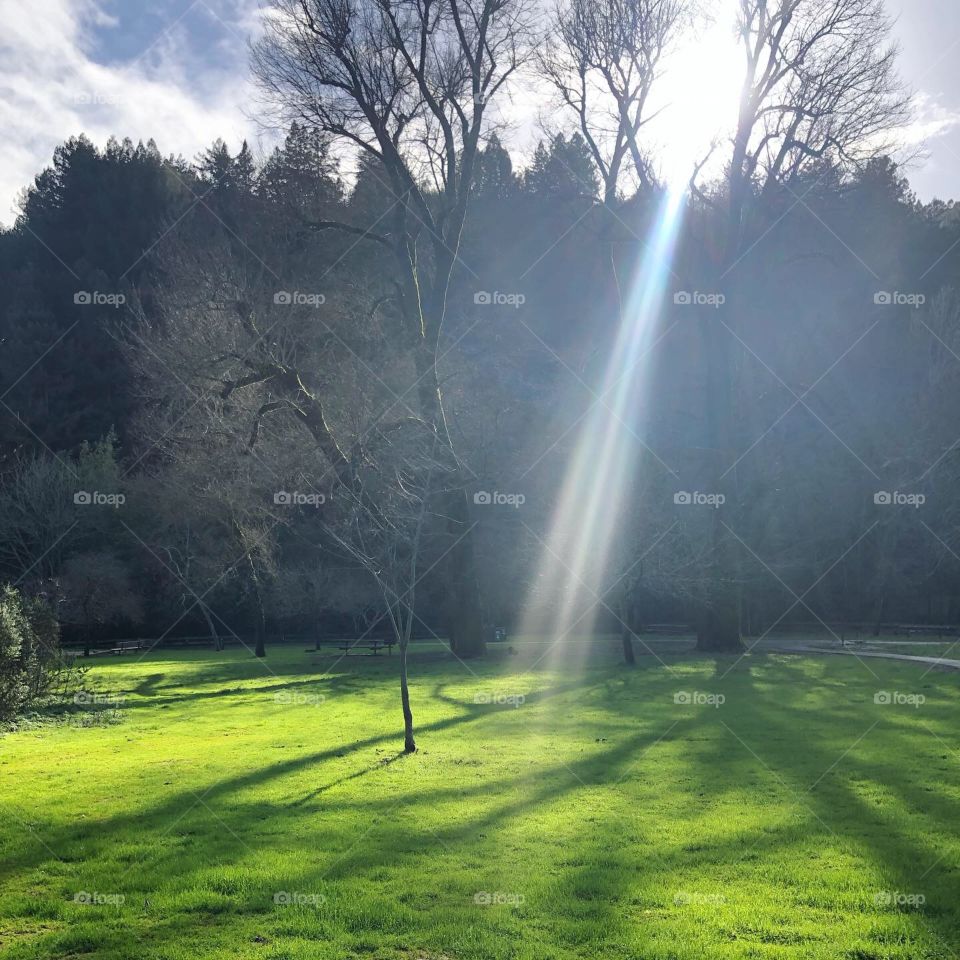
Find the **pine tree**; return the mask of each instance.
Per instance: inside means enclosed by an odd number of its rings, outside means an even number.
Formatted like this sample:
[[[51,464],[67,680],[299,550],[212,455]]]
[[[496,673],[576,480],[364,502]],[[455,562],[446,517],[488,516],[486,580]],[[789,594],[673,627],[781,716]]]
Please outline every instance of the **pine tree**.
[[[517,190],[517,179],[513,171],[512,161],[508,152],[502,145],[498,136],[494,133],[490,137],[486,147],[478,153],[473,189],[474,196],[487,200],[501,200],[511,198]]]
[[[532,163],[524,178],[524,187],[530,194],[568,199],[596,196],[599,184],[587,146],[580,133],[575,133],[568,139],[562,134],[557,134],[548,147],[541,141],[537,146]]]

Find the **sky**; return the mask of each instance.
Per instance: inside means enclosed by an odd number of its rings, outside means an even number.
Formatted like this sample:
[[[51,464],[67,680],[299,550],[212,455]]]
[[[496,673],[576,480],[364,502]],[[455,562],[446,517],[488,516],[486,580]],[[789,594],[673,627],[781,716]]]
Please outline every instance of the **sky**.
[[[247,43],[259,29],[258,0],[0,0],[0,122],[5,133],[0,150],[0,223],[9,224],[15,216],[17,195],[50,160],[56,144],[82,132],[101,145],[111,136],[156,140],[162,153],[192,157],[220,136],[235,150],[245,137],[261,153],[269,149],[274,135],[257,124],[255,96],[248,76]],[[955,0],[888,0],[901,50],[901,74],[916,95],[917,119],[907,135],[911,142],[924,145],[924,155],[909,171],[911,183],[922,199],[960,197],[960,4]],[[678,55],[668,85],[671,105],[653,136],[666,157],[690,152],[692,132],[729,114],[737,83],[735,58],[728,27],[721,16],[714,28]],[[542,107],[530,96],[512,106],[521,150],[530,150]]]

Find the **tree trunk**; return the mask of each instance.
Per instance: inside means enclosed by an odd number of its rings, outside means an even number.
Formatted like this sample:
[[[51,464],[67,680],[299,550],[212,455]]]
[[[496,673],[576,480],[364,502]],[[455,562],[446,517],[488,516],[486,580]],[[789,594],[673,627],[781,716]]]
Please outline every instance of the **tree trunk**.
[[[880,637],[881,629],[883,619],[885,604],[885,595],[881,594],[877,603],[873,633],[873,637]]]
[[[451,651],[462,660],[485,655],[486,649],[483,609],[476,567],[475,541],[467,498],[465,477],[457,466],[461,488],[441,495],[440,511],[448,518],[448,529],[453,541],[445,567],[447,591],[447,619]],[[419,401],[422,415],[434,426],[438,436],[444,438],[444,443],[450,444],[442,406],[434,353],[423,349],[417,352],[417,370],[419,378]]]
[[[729,517],[736,504],[736,471],[727,472],[737,455],[734,442],[737,424],[734,344],[731,339],[737,325],[735,316],[729,313],[726,330],[708,308],[702,308],[701,330],[705,353],[707,392],[705,399],[707,442],[714,445],[716,469],[711,478],[714,493],[724,494]],[[736,652],[743,649],[740,615],[740,546],[732,542],[718,510],[714,519],[712,541],[714,555],[708,573],[708,597],[697,630],[697,650],[709,652]],[[729,275],[744,246],[745,215],[749,196],[749,179],[744,169],[747,159],[750,131],[748,120],[750,106],[745,99],[741,104],[731,164],[728,175],[728,204],[723,251],[713,277],[713,292],[719,292],[723,279]]]
[[[621,625],[621,641],[624,661],[627,666],[635,666],[636,660],[633,644],[633,626],[634,622],[632,618],[633,606],[628,600],[622,599],[619,605],[619,617]]]
[[[255,658],[266,658],[265,639],[265,616],[259,576],[252,555],[249,550],[242,528],[237,525],[240,540],[246,549],[246,557],[249,566],[255,604],[256,623],[255,630]]]
[[[704,611],[698,624],[696,649],[703,652],[726,653],[742,651],[743,647],[739,621],[735,604],[725,603],[728,599],[721,596],[715,598],[719,605]]]
[[[256,628],[256,640],[254,653],[257,658],[266,658],[265,639],[265,624],[262,609],[258,613]]]
[[[201,603],[201,608],[205,618],[209,630],[214,643],[214,649],[221,652],[224,648],[224,643],[217,630],[206,605]]]
[[[400,645],[400,676],[401,698],[404,723],[404,753],[414,753],[417,749],[414,737],[412,712],[410,704],[407,669],[407,659],[408,639],[402,639]]]
[[[708,574],[708,594],[699,620],[697,634],[697,650],[708,652],[736,652],[742,650],[740,622],[740,599],[737,585],[739,580],[737,549],[722,517],[736,506],[735,472],[727,472],[735,457],[730,457],[734,415],[733,360],[730,333],[719,324],[717,318],[705,315],[701,320],[701,330],[705,346],[706,384],[706,441],[714,448],[707,474],[710,479],[710,494],[722,494],[725,500],[722,506],[715,508],[712,520],[712,553]]]
[[[451,651],[460,658],[465,659],[482,656],[486,653],[486,639],[476,563],[474,538],[469,526],[471,522],[465,493],[454,492],[450,498],[450,510],[447,514],[450,518],[451,535],[459,539],[450,551],[448,573],[449,580],[448,623]]]

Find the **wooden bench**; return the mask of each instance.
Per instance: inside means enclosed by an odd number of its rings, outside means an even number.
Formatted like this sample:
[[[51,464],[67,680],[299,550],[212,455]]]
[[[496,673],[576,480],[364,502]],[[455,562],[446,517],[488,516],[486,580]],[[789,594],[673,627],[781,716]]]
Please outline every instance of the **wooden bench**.
[[[379,651],[384,647],[388,650],[388,654],[392,655],[393,646],[397,643],[394,639],[382,640],[372,639],[374,640],[352,641],[338,641],[338,647],[345,655],[349,656],[351,650],[359,648],[364,648],[370,651],[370,655],[379,655]]]

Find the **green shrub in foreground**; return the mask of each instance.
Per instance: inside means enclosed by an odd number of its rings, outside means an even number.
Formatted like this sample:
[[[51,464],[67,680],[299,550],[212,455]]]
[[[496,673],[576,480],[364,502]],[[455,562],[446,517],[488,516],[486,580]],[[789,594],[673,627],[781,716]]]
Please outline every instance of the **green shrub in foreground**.
[[[78,672],[60,649],[59,627],[53,612],[42,598],[24,596],[12,585],[6,585],[0,593],[0,722],[10,722],[29,707],[54,694],[64,692]]]

